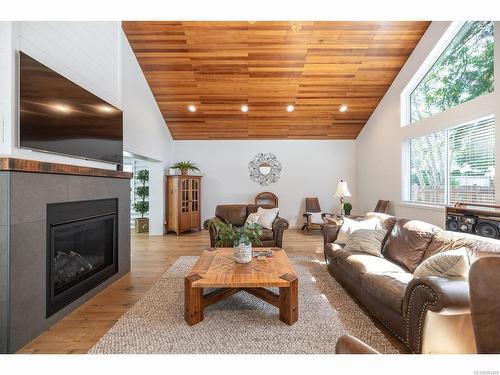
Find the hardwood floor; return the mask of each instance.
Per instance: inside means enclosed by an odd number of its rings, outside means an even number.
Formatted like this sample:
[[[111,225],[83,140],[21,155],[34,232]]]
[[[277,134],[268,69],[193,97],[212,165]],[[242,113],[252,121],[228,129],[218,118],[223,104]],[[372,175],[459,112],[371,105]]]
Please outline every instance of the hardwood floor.
[[[115,323],[155,282],[180,256],[198,256],[209,243],[208,231],[187,233],[178,237],[174,234],[163,236],[153,237],[143,234],[132,234],[132,259],[131,272],[117,281],[22,348],[18,353],[86,353]],[[305,234],[298,229],[288,229],[284,235],[284,247],[289,255],[301,255],[316,256],[321,260],[323,251],[323,240],[320,231],[314,231],[309,234]],[[399,346],[399,342],[387,333],[388,338]]]

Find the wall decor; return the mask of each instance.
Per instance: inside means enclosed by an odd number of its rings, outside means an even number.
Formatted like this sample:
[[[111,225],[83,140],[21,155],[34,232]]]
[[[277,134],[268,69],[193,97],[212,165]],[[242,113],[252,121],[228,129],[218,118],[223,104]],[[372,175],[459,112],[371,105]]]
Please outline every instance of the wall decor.
[[[273,153],[258,153],[253,160],[249,162],[248,167],[250,175],[250,179],[255,182],[263,186],[266,186],[279,180],[280,174],[282,168],[281,164]]]

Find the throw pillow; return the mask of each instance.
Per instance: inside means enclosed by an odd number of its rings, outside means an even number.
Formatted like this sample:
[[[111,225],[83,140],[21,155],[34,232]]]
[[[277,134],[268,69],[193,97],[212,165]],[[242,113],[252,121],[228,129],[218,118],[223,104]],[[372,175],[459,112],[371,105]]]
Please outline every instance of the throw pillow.
[[[371,218],[366,220],[360,221],[352,220],[344,216],[342,225],[339,229],[337,237],[335,243],[343,245],[347,243],[351,234],[356,230],[361,229],[375,229],[380,221],[376,218]]]
[[[378,229],[359,229],[352,232],[344,248],[345,251],[354,252],[361,252],[370,254],[379,257],[383,257],[382,253],[381,255],[382,242],[386,234],[386,230]]]
[[[272,230],[272,226],[279,212],[279,208],[265,209],[261,207],[259,207],[257,211],[258,216],[259,215],[257,223],[263,227],[264,228]]]
[[[259,215],[258,213],[250,213],[247,218],[246,221],[247,224],[253,224],[258,223]]]
[[[404,267],[413,273],[419,264],[427,248],[435,233],[442,230],[440,228],[431,224],[416,220],[399,219],[394,226],[387,240],[384,245],[382,252],[384,257]]]
[[[468,277],[469,265],[470,265],[468,256],[465,248],[460,248],[455,250],[451,250],[435,254],[424,261],[417,267],[414,273],[414,277],[433,276],[441,276],[464,277]]]
[[[386,235],[382,242],[382,247],[384,246],[393,228],[397,221],[397,218],[391,215],[390,215],[383,213],[372,212],[368,212],[366,215],[367,218],[376,217],[379,219],[380,223],[377,229],[383,229],[387,231]]]

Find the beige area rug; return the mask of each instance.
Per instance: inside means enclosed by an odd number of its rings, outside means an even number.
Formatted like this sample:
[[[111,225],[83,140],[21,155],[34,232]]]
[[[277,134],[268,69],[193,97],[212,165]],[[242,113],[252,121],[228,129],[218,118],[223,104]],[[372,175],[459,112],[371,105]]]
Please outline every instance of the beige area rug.
[[[99,341],[88,353],[207,353],[212,354],[235,353],[275,354],[286,353],[313,354],[334,353],[336,340],[342,335],[348,333],[361,339],[382,353],[397,353],[397,350],[334,279],[328,273],[325,265],[312,258],[304,257],[290,257],[291,261],[299,278],[299,321],[290,327],[278,320],[278,309],[244,292],[240,292],[227,299],[205,309],[204,321],[191,327],[184,322],[184,276],[194,264],[196,257],[180,257],[177,261],[153,286]]]

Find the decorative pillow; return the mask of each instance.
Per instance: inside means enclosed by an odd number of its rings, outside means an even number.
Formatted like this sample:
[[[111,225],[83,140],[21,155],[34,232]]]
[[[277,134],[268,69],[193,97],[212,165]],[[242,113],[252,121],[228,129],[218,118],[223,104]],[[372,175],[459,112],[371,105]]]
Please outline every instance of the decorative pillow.
[[[250,213],[247,218],[246,221],[247,224],[253,224],[257,223],[259,218],[259,214],[257,213]]]
[[[259,215],[258,219],[257,224],[261,225],[264,228],[272,230],[272,226],[279,212],[279,208],[265,209],[261,207],[259,207],[257,211],[257,215]]]
[[[470,264],[466,249],[464,248],[460,248],[455,250],[451,250],[435,254],[424,261],[417,267],[414,273],[414,277],[433,276],[442,276],[467,277]]]
[[[372,212],[368,212],[366,215],[367,218],[370,218],[375,217],[379,219],[380,223],[377,229],[383,229],[387,231],[386,235],[382,242],[382,246],[384,246],[392,230],[398,219],[394,216],[383,213]]]
[[[381,253],[382,246],[382,242],[385,236],[387,231],[382,229],[359,229],[352,232],[344,248],[345,251],[354,252],[361,252],[370,254],[379,257],[384,257]]]
[[[341,244],[346,244],[349,239],[350,235],[356,230],[361,229],[376,229],[377,225],[379,224],[379,220],[376,218],[371,218],[366,220],[360,221],[353,220],[346,217],[343,218],[343,223],[338,232],[337,238],[334,243]]]
[[[427,248],[435,233],[441,231],[440,228],[431,224],[416,220],[399,219],[393,228],[388,238],[383,247],[382,254],[388,259],[404,267],[413,273],[419,264]]]
[[[309,212],[311,223],[318,224],[324,224],[324,219],[323,221],[322,213],[320,212]]]

